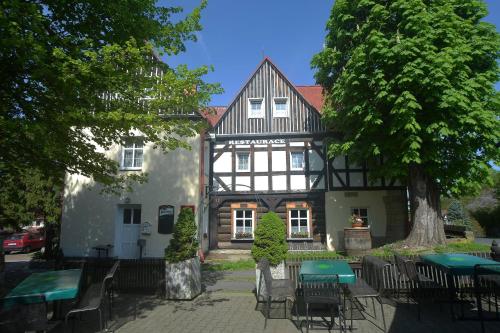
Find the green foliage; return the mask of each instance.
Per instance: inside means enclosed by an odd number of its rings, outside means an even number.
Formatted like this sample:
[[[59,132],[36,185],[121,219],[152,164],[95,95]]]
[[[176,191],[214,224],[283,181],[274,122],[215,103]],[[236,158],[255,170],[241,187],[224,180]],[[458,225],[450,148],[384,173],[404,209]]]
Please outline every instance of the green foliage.
[[[29,224],[37,218],[43,218],[46,223],[54,222],[58,222],[61,212],[61,206],[62,174],[58,177],[45,177],[39,170],[33,169],[29,170],[23,169],[21,170],[13,170],[0,177],[0,225],[5,226],[9,225],[14,227]]]
[[[487,236],[494,237],[500,237],[500,205],[497,204],[495,207],[486,207],[480,208],[471,212],[471,214],[478,222],[485,231]]]
[[[173,236],[168,247],[165,250],[165,257],[168,262],[175,263],[190,259],[195,257],[197,253],[199,245],[197,238],[197,228],[193,211],[189,208],[183,208],[180,212],[177,221],[174,226],[173,232]]]
[[[117,193],[130,188],[130,182],[144,181],[147,175],[136,173],[118,174],[118,163],[96,147],[109,149],[124,142],[125,138],[137,130],[144,139],[165,152],[180,147],[189,147],[185,139],[201,130],[202,123],[189,120],[187,115],[208,104],[211,94],[221,91],[219,84],[206,84],[202,77],[212,69],[206,66],[191,70],[183,65],[173,68],[157,60],[155,52],[168,57],[185,51],[185,41],[196,41],[196,32],[200,30],[200,14],[207,2],[202,0],[201,6],[184,16],[181,7],[163,7],[154,0],[73,2],[48,0],[32,1],[14,0],[0,3],[0,71],[2,75],[0,82],[0,152],[0,177],[21,178],[30,170],[37,170],[45,181],[63,177],[65,172],[83,174],[104,185],[107,190]],[[161,80],[150,74],[157,69],[163,72]]]
[[[484,1],[443,0],[439,1],[408,0],[336,0],[328,24],[324,49],[313,58],[312,64],[316,71],[316,81],[325,87],[326,99],[324,119],[329,128],[340,134],[341,141],[329,144],[329,156],[347,154],[356,161],[367,161],[375,176],[407,179],[410,165],[421,165],[431,179],[438,180],[442,193],[457,196],[478,191],[488,174],[488,161],[499,161],[500,101],[493,84],[499,80],[498,60],[500,49],[500,37],[494,26],[483,20],[487,13]],[[384,155],[384,164],[379,162]]]
[[[285,259],[288,250],[288,246],[286,242],[286,234],[285,225],[278,215],[273,212],[268,212],[262,216],[254,232],[254,242],[251,251],[253,257],[256,262],[263,258],[267,258],[272,266],[277,265]]]
[[[459,225],[464,226],[468,229],[466,230],[471,230],[472,228],[472,224],[465,211],[460,201],[456,200],[452,200],[448,208],[447,217],[448,223],[455,225]]]

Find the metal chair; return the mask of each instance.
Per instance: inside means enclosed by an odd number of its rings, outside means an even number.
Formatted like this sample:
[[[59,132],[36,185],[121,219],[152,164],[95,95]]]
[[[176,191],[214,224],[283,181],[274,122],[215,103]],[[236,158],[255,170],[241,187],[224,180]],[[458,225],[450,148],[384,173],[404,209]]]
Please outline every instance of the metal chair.
[[[110,270],[104,279],[101,283],[96,283],[89,286],[81,300],[78,303],[76,307],[68,312],[65,317],[65,327],[67,327],[68,319],[73,316],[77,315],[81,315],[82,313],[95,311],[98,313],[99,321],[99,331],[103,331],[103,325],[106,329],[106,323],[105,319],[102,314],[102,304],[106,297],[107,292],[112,289],[112,285],[114,276],[119,264],[118,260]],[[74,321],[73,323],[73,327],[72,331],[74,331]],[[110,312],[111,310],[111,304],[110,306]]]
[[[120,263],[120,261],[116,261],[112,267],[109,271],[106,277],[106,278],[110,279],[106,292],[108,296],[109,312],[109,317],[111,321],[112,319],[112,310],[114,302],[113,302],[115,286],[115,282],[114,277],[119,267]]]
[[[364,299],[371,298],[373,306],[374,316],[376,319],[375,299],[379,302],[381,311],[384,332],[387,332],[384,310],[382,300],[380,295],[383,285],[383,272],[384,268],[390,266],[390,264],[376,257],[370,256],[364,256],[362,260],[361,273],[361,277],[356,278],[355,284],[348,284],[348,288],[351,298],[358,299]],[[351,322],[352,320],[352,314],[351,316]]]
[[[421,303],[425,300],[430,300],[434,302],[440,299],[445,297],[445,288],[417,271],[416,263],[410,259],[403,259],[405,273],[411,283],[413,283],[413,287],[409,288],[408,296],[413,298],[417,305],[417,317],[420,322],[421,316]]]
[[[406,258],[403,257],[395,253],[394,257],[394,261],[398,271],[397,290],[397,297],[399,300],[401,292],[401,287],[404,281],[406,291],[405,292],[407,296],[407,302],[409,302],[408,287],[409,280],[406,274],[405,263]]]
[[[258,266],[260,273],[259,285],[257,287],[257,301],[256,310],[260,301],[262,286],[262,282],[264,282],[265,293],[264,300],[265,298],[266,307],[265,324],[264,329],[267,325],[267,319],[270,318],[270,309],[271,303],[277,302],[285,304],[285,318],[287,314],[286,305],[287,300],[290,299],[295,303],[295,289],[290,279],[274,279],[272,276],[268,259],[264,258],[259,261]]]
[[[42,332],[49,332],[56,328],[61,322],[59,321],[48,320],[47,315],[48,314],[47,307],[47,303],[44,295],[34,295],[30,297],[30,304],[18,304],[10,306],[0,312],[0,328],[2,333],[31,331]]]
[[[476,265],[474,268],[474,272],[473,276],[474,280],[474,290],[475,292],[479,319],[481,323],[481,332],[485,332],[484,323],[484,319],[482,299],[481,295],[487,295],[487,299],[490,312],[491,310],[491,298],[494,298],[496,320],[500,320],[498,302],[498,296],[500,293],[500,264],[487,264],[483,265]]]
[[[310,323],[308,319],[313,317],[309,315],[309,309],[311,304],[320,304],[328,306],[330,313],[331,321],[328,330],[332,329],[335,324],[335,313],[338,314],[340,331],[345,332],[345,317],[344,313],[345,303],[344,298],[342,297],[338,275],[322,275],[319,277],[316,275],[305,275],[301,275],[303,297],[306,308],[306,331],[309,332]]]

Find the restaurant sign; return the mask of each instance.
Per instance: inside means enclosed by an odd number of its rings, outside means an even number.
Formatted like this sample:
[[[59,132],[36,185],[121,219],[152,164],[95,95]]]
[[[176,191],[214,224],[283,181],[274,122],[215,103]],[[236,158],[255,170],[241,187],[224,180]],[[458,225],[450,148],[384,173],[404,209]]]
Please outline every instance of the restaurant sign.
[[[285,144],[290,141],[288,140],[290,139],[247,139],[245,140],[230,140],[226,143],[228,144],[245,145],[258,144]]]

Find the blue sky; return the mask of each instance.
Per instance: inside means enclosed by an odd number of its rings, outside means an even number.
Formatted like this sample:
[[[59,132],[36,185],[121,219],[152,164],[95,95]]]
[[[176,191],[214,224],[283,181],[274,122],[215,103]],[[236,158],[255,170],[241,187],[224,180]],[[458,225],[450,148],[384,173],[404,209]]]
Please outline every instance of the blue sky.
[[[170,65],[186,64],[191,68],[207,65],[214,65],[214,71],[205,77],[207,82],[220,82],[225,91],[223,94],[213,96],[211,105],[228,105],[265,55],[270,57],[274,62],[295,85],[307,85],[314,84],[313,72],[310,67],[310,60],[322,47],[325,35],[325,27],[334,0],[209,0],[207,8],[202,13],[201,23],[204,29],[198,34],[198,43],[187,43],[187,52],[174,57],[163,58]],[[486,0],[490,14],[485,20],[496,25],[498,31],[500,31],[500,0]],[[187,12],[199,4],[200,0],[177,0],[172,2],[184,7]],[[495,87],[500,91],[500,82]]]

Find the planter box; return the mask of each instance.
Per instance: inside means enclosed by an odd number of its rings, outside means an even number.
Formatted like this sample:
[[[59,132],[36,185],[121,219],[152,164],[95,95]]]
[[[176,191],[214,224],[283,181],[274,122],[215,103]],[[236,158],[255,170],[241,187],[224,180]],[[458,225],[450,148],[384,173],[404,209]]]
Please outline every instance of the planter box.
[[[177,263],[170,263],[166,262],[165,271],[165,291],[167,299],[190,300],[201,294],[201,270],[199,258],[196,257],[185,261]]]
[[[274,267],[270,265],[271,274],[274,279],[284,279],[286,278],[285,273],[285,264],[283,260],[281,263]],[[264,278],[262,278],[262,283],[260,286],[260,294],[258,289],[260,280],[261,273],[260,269],[258,269],[256,264],[256,290],[257,294],[261,297],[267,297],[267,293],[266,291]]]

